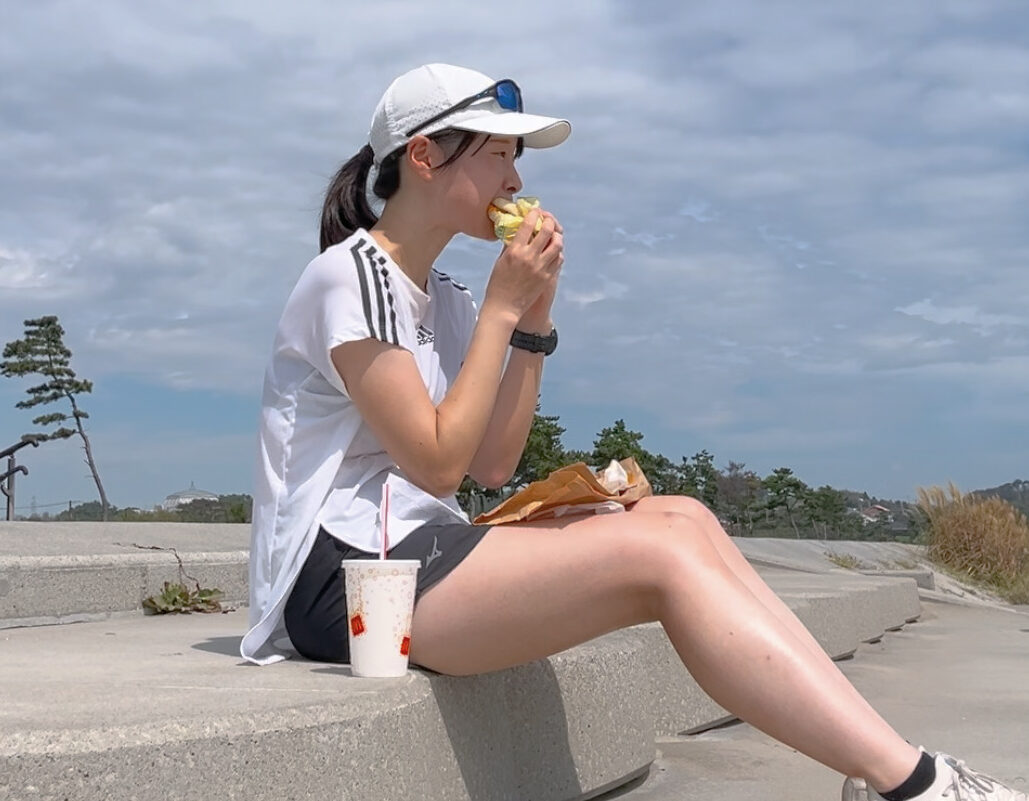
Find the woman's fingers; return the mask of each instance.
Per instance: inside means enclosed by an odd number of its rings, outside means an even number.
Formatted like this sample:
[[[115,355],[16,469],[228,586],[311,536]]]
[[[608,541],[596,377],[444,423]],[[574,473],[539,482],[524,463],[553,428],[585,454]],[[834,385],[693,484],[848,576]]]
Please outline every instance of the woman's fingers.
[[[545,210],[540,210],[541,214],[546,218],[553,220],[556,232],[563,234],[563,227],[559,222],[554,215],[549,212]]]
[[[486,293],[521,313],[535,301],[551,282],[555,281],[563,262],[563,234],[558,230],[559,224],[553,216],[533,208],[525,217],[511,241],[504,249],[493,269]],[[538,232],[532,233],[541,219],[542,223]]]
[[[530,211],[530,215],[534,215],[531,220],[532,230],[535,230],[536,220],[543,216],[543,222],[541,227],[530,242],[530,246],[535,247],[536,253],[541,253],[551,244],[552,240],[556,233],[554,218],[541,215],[536,209]],[[527,217],[525,222],[530,222],[529,217]]]
[[[528,245],[533,238],[533,234],[538,216],[537,210],[533,209],[526,215],[509,244],[513,244]]]

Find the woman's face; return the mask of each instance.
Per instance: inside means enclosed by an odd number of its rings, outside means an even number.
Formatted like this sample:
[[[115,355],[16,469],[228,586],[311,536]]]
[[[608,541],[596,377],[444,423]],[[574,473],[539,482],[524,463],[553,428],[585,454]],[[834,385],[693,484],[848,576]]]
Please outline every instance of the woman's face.
[[[442,211],[450,225],[460,232],[473,237],[489,240],[495,239],[492,222],[487,215],[488,205],[496,197],[512,197],[523,187],[514,162],[517,143],[516,137],[490,137],[478,137],[461,156],[442,174],[446,176],[446,202]]]

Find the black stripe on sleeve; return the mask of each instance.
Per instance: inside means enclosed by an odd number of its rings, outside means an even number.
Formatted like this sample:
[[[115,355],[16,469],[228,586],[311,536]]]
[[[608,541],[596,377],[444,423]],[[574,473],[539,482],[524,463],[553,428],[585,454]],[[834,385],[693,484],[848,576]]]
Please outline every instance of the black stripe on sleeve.
[[[370,293],[368,283],[368,278],[366,274],[367,267],[364,261],[361,257],[360,248],[365,244],[365,240],[361,239],[350,249],[358,276],[364,313],[369,330],[369,335],[375,338],[381,338],[376,333],[374,327],[374,318],[372,312]]]
[[[433,268],[433,273],[434,271],[440,281],[451,283],[455,288],[470,295],[472,294],[468,287],[456,281],[449,275]]]
[[[375,258],[376,252],[374,247],[370,247],[365,250],[365,254],[368,258],[369,262],[369,266],[374,283],[375,295],[378,310],[379,334],[378,338],[384,342],[388,341],[387,337],[386,318],[386,306],[383,294],[383,290],[382,281],[378,270],[375,265]]]
[[[378,261],[379,267],[382,277],[388,303],[392,337],[392,344],[400,346],[397,329],[397,318],[393,295],[390,286],[388,274],[385,268],[386,260],[380,257]]]

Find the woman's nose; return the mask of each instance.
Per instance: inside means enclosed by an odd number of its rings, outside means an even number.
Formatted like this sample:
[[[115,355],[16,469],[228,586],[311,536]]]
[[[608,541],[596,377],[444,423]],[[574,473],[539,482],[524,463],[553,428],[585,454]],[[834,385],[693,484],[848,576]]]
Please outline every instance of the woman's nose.
[[[512,195],[520,191],[522,187],[522,182],[516,169],[512,166],[510,174],[508,178],[508,182],[505,187],[506,191],[510,192]]]

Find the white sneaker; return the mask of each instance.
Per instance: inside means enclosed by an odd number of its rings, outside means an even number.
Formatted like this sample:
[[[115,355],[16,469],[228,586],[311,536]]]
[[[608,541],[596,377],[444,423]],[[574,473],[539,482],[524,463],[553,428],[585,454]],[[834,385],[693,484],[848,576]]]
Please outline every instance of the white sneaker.
[[[1029,796],[1025,792],[1013,790],[992,777],[969,769],[964,761],[938,752],[935,756],[936,779],[930,787],[910,801],[939,801],[946,798],[955,801],[1029,801]],[[842,793],[842,801],[878,801],[882,798],[864,779],[849,777],[845,781]]]

